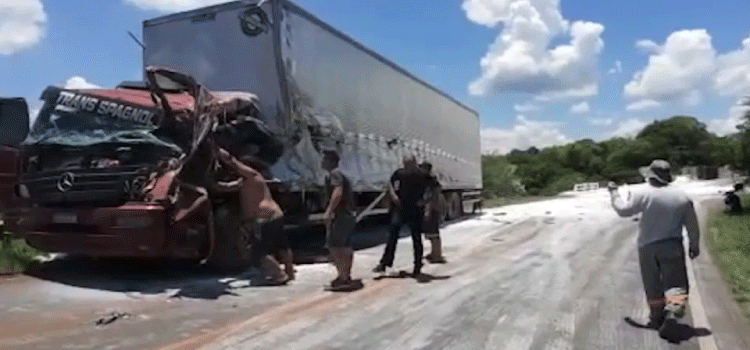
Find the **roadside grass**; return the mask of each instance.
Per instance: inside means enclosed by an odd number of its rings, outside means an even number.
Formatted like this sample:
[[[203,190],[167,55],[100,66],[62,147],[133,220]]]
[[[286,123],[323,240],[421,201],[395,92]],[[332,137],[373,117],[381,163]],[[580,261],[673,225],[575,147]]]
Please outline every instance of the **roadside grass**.
[[[488,199],[483,199],[483,207],[487,209],[492,208],[500,207],[509,205],[522,204],[540,201],[547,200],[555,198],[554,196],[522,196],[517,197],[500,197]]]
[[[744,212],[740,213],[731,213],[723,211],[714,214],[708,222],[707,239],[709,249],[718,265],[723,278],[727,284],[746,317],[750,317],[750,195],[742,198]]]
[[[22,273],[29,267],[35,263],[35,257],[43,253],[25,243],[24,239],[17,239],[12,237],[9,233],[6,232],[0,223],[0,276]],[[3,220],[0,215],[0,222]]]

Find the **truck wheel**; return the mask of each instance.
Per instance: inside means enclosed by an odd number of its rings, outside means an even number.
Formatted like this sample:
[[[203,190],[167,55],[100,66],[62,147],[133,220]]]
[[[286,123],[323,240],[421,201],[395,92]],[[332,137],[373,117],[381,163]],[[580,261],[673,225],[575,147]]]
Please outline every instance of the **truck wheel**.
[[[463,215],[463,205],[460,196],[457,192],[450,193],[449,206],[449,212],[450,220],[457,219]]]
[[[230,202],[218,205],[214,210],[213,217],[213,221],[215,236],[215,243],[207,264],[214,269],[222,271],[245,269],[250,265],[251,257],[251,245],[253,241],[251,236],[243,230],[240,229],[240,219],[241,215],[239,205]]]

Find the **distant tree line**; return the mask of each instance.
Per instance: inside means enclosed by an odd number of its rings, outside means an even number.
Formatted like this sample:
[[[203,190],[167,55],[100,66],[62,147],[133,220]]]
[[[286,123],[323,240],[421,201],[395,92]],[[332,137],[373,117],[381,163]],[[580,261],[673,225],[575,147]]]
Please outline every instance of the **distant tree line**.
[[[750,122],[749,113],[737,134],[720,137],[708,131],[706,124],[691,116],[675,116],[665,120],[658,120],[647,126],[633,138],[615,138],[601,142],[586,139],[565,145],[538,149],[534,147],[526,150],[514,150],[505,155],[482,155],[482,166],[485,196],[489,198],[526,195],[552,195],[572,189],[575,184],[583,182],[614,181],[620,183],[642,182],[638,169],[649,164],[655,158],[667,159],[676,170],[686,166],[730,166],[736,170],[746,171],[750,160]]]

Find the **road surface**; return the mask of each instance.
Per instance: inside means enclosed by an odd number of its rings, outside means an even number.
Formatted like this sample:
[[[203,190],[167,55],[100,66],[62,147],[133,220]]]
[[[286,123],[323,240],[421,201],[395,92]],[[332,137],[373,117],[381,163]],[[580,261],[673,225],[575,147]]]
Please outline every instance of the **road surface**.
[[[734,304],[713,299],[729,296],[714,292],[715,285],[701,285],[701,279],[718,281],[711,267],[695,260],[699,278],[691,292],[691,307],[683,328],[684,341],[672,345],[659,338],[657,333],[624,321],[626,317],[644,323],[647,315],[636,256],[636,220],[618,218],[609,206],[605,190],[566,198],[487,210],[483,214],[443,228],[444,252],[450,262],[444,265],[426,265],[423,278],[415,279],[401,276],[398,270],[411,270],[411,247],[408,237],[399,242],[395,267],[383,276],[371,272],[383,250],[382,244],[356,252],[354,276],[364,278],[365,289],[350,293],[324,292],[322,286],[335,276],[333,268],[325,264],[299,265],[298,278],[286,287],[254,287],[257,275],[213,276],[195,270],[161,265],[102,267],[95,262],[66,259],[52,261],[30,275],[0,281],[0,349],[555,349],[749,349],[741,334],[746,329],[741,318],[726,320]],[[718,196],[719,187],[712,183],[684,184],[696,201]],[[385,229],[371,227],[366,234],[384,240]]]

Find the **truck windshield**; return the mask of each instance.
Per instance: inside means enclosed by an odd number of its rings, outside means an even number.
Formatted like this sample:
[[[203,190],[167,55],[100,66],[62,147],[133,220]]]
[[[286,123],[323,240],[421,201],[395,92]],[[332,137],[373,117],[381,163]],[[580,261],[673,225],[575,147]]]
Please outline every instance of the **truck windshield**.
[[[175,141],[163,135],[159,128],[163,114],[159,109],[130,104],[122,101],[113,101],[92,95],[88,95],[73,91],[50,87],[43,93],[42,98],[45,102],[36,119],[24,144],[31,145],[42,145],[87,146],[104,143],[139,144],[143,143],[160,145],[170,149],[177,153],[182,151]]]

